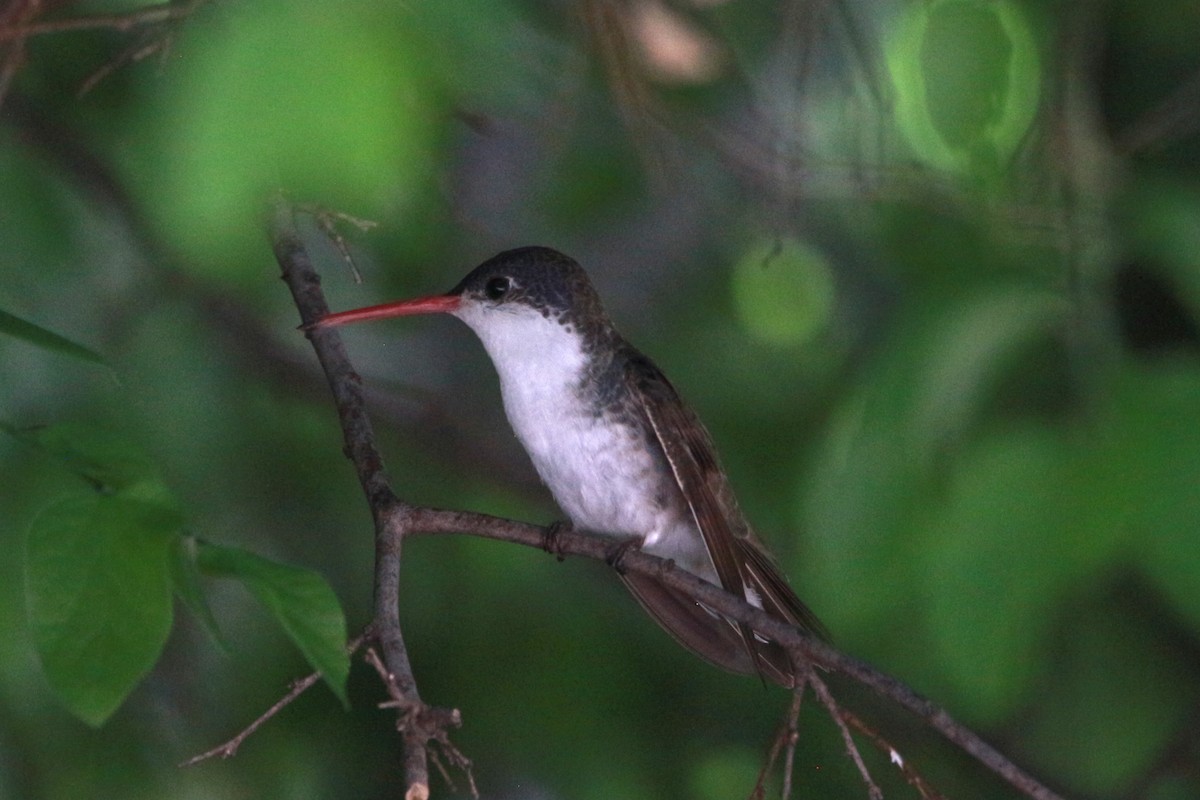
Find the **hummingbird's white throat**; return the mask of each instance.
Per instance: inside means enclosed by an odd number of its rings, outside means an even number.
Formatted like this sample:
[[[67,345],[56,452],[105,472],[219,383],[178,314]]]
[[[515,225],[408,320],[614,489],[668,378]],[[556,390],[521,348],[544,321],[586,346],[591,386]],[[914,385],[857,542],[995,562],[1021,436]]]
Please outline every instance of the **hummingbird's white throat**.
[[[578,382],[586,363],[581,335],[528,305],[521,303],[491,304],[483,300],[465,299],[452,313],[469,326],[480,340],[504,382],[509,376],[523,383],[546,383],[557,387]]]

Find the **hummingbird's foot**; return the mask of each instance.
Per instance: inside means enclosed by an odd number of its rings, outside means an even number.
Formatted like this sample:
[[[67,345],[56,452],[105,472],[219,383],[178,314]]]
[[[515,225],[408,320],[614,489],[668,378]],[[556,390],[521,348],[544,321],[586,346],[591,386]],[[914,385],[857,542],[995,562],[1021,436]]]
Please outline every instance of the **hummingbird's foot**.
[[[623,540],[617,543],[609,550],[605,560],[608,565],[617,571],[617,573],[622,575],[626,572],[622,563],[625,556],[631,549],[636,550],[641,549],[644,542],[644,537],[633,537]]]
[[[573,526],[571,522],[566,520],[556,520],[545,528],[543,536],[543,548],[546,552],[555,556],[557,561],[561,562],[565,560],[565,555],[561,548],[561,543],[559,540],[559,534],[565,531],[569,532],[573,530]]]

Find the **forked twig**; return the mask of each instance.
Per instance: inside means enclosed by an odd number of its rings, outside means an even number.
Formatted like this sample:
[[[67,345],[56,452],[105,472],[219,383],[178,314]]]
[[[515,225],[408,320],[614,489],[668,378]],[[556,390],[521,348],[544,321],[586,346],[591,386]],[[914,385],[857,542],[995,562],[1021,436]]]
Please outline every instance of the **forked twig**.
[[[840,714],[848,726],[858,731],[871,740],[878,750],[886,755],[891,763],[897,767],[908,783],[914,787],[924,800],[945,800],[943,796],[929,785],[929,784],[900,752],[877,731],[869,726],[853,713],[845,708],[840,708]]]
[[[754,788],[749,796],[749,800],[761,800],[765,795],[765,782],[781,750],[786,749],[783,770],[781,797],[785,800],[791,795],[795,751],[798,740],[798,718],[807,681],[806,677],[801,676],[799,685],[792,689],[792,699],[786,716],[780,723],[765,761],[758,774]]]
[[[43,35],[76,31],[106,29],[124,32],[140,27],[161,24],[187,17],[209,0],[186,0],[186,2],[167,2],[141,8],[136,11],[32,22],[0,28],[0,42]]]
[[[232,738],[213,748],[181,762],[178,766],[187,767],[195,765],[214,757],[229,758],[235,755],[245,740],[322,678],[321,672],[314,672],[293,682],[286,694]],[[369,629],[347,643],[347,650],[351,653],[356,652],[369,637],[370,633]]]
[[[331,210],[320,206],[301,205],[295,210],[310,214],[319,228],[337,249],[342,256],[356,285],[363,283],[363,277],[350,251],[349,245],[345,237],[337,228],[337,222],[345,222],[355,227],[361,232],[365,232],[379,225],[376,221],[356,217],[344,212]]]
[[[472,761],[450,741],[446,731],[451,727],[461,727],[461,713],[456,709],[436,709],[420,703],[414,705],[397,686],[394,675],[390,672],[374,648],[368,647],[363,658],[376,670],[387,690],[390,699],[378,704],[380,708],[394,708],[400,711],[396,729],[405,734],[416,734],[436,743],[437,747],[429,752],[430,759],[451,789],[455,791],[455,783],[440,756],[445,756],[452,767],[462,772],[467,777],[469,794],[478,800],[479,794],[474,778]]]
[[[817,697],[824,706],[840,731],[846,748],[847,754],[856,766],[868,790],[869,797],[873,800],[882,800],[882,792],[871,776],[847,726],[843,719],[841,710],[823,680],[817,674],[810,664],[807,668],[806,679],[812,686]]]

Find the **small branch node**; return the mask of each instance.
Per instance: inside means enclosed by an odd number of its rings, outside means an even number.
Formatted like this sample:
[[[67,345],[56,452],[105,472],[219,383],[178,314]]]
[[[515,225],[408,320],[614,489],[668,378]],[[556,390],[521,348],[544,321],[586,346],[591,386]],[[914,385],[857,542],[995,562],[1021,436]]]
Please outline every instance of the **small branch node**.
[[[428,752],[436,767],[453,789],[453,783],[442,759],[467,777],[469,790],[473,798],[479,796],[474,779],[472,762],[450,740],[448,731],[462,727],[462,717],[460,709],[434,707],[404,696],[397,684],[393,673],[388,670],[374,648],[368,647],[364,653],[364,657],[382,679],[390,698],[378,704],[379,708],[393,708],[397,710],[396,728],[411,746],[424,747],[428,744],[434,745]]]
[[[543,549],[548,553],[555,556],[557,562],[563,562],[567,556],[562,549],[560,538],[561,533],[573,530],[572,524],[568,521],[564,520],[556,520],[546,527],[544,534]]]
[[[346,213],[315,205],[298,205],[297,210],[311,215],[320,230],[338,250],[351,273],[353,281],[357,284],[361,284],[365,281],[350,251],[349,243],[337,227],[337,223],[344,222],[356,227],[360,232],[366,232],[377,226],[378,222],[356,217]]]
[[[640,537],[632,537],[623,540],[610,547],[605,557],[605,562],[619,574],[624,574],[626,570],[624,563],[626,555],[631,551],[637,551],[641,549],[644,540]]]

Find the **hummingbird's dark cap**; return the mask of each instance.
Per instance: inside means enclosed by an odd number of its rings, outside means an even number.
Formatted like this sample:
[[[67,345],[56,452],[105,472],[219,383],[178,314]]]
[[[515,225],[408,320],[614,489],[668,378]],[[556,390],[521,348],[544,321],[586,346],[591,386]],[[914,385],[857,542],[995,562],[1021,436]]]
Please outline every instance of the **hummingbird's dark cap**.
[[[584,326],[589,322],[605,318],[599,298],[583,268],[574,260],[559,251],[544,246],[528,246],[502,252],[482,263],[466,276],[449,294],[475,298],[496,303],[521,303],[565,324]]]

